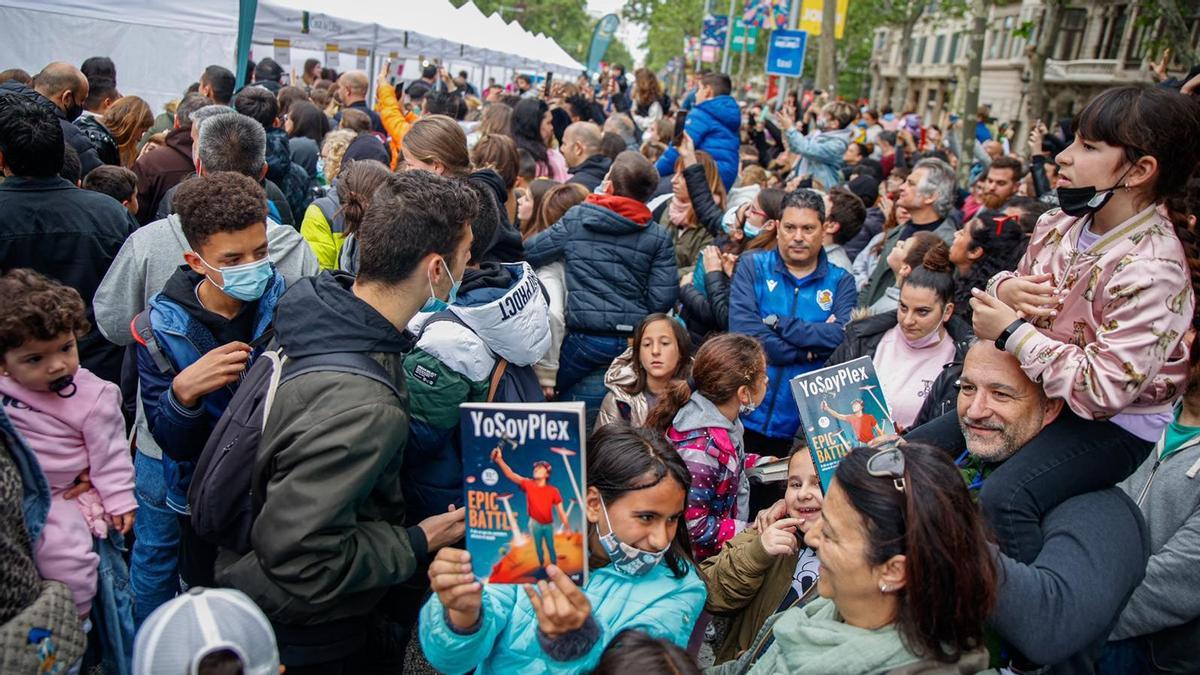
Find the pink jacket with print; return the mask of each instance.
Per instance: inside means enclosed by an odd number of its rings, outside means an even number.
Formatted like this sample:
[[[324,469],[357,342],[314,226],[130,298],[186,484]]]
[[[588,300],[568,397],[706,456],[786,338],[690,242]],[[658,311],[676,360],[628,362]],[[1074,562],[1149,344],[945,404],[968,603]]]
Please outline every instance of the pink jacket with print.
[[[1050,273],[1054,286],[1069,290],[1056,317],[1039,318],[1015,332],[1005,347],[1018,358],[1025,373],[1052,397],[1062,398],[1075,413],[1087,419],[1106,419],[1118,413],[1149,413],[1170,411],[1170,404],[1181,396],[1188,376],[1187,351],[1181,341],[1191,322],[1195,301],[1184,251],[1170,222],[1152,205],[1107,233],[1086,250],[1075,249],[1084,222],[1055,209],[1041,216],[1016,272],[1000,272],[988,283],[988,292],[994,295],[1000,283],[1014,276]]]

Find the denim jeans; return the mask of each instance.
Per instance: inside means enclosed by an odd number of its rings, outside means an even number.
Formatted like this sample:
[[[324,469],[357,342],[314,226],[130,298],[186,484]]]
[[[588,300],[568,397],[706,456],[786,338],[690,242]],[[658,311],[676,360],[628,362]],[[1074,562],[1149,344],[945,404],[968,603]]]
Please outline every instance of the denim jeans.
[[[125,549],[124,538],[118,531],[110,530],[108,539],[94,539],[94,545],[100,559],[98,571],[98,588],[91,616],[103,653],[102,662],[105,672],[126,673],[131,671],[134,633],[130,589],[130,573],[123,556]]]
[[[1133,473],[1147,457],[1154,444],[1139,438],[1112,422],[1085,420],[1064,407],[1057,418],[996,469],[985,481],[980,493],[980,501],[985,517],[996,533],[1002,550],[1015,560],[1028,564],[1035,560],[1043,543],[1041,520],[1044,515],[1070,497],[1111,487]],[[966,447],[956,411],[950,412],[906,434],[906,440],[927,442],[946,451],[954,458]]]
[[[569,332],[564,338],[560,352],[557,380],[558,401],[583,401],[587,405],[589,429],[606,393],[603,383],[604,372],[609,368],[613,360],[629,347],[629,339],[625,337]],[[596,387],[591,376],[597,376],[600,385]]]
[[[543,549],[543,541],[551,564],[557,564],[557,556],[555,548],[554,535],[554,526],[553,522],[545,524],[540,523],[530,518],[529,523],[529,527],[540,565],[544,568],[546,553]]]
[[[152,458],[139,451],[135,456],[135,493],[139,507],[134,526],[135,539],[131,559],[130,580],[133,593],[135,626],[140,627],[145,618],[158,607],[173,598],[179,592],[178,568],[178,551],[180,540],[178,514],[166,505],[166,484],[161,460]]]

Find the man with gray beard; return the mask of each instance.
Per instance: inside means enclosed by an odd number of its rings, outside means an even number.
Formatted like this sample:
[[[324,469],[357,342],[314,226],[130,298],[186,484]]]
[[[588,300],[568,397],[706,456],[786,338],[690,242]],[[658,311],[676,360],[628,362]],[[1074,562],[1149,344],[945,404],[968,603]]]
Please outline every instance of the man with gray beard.
[[[1041,549],[1027,565],[999,552],[997,556],[1002,569],[998,605],[990,621],[991,628],[1016,652],[1011,663],[1027,672],[1031,663],[1049,666],[1052,673],[1093,673],[1096,660],[1123,607],[1145,574],[1149,548],[1145,525],[1136,505],[1118,488],[1107,488],[1073,497],[1047,510],[1041,521]],[[964,448],[945,448],[945,439],[956,437],[959,430],[966,445],[962,458],[975,466],[981,477],[1038,459],[1022,449],[1041,435],[1066,433],[1063,401],[1046,397],[1041,386],[1028,379],[1013,356],[983,341],[973,344],[965,358],[957,404],[957,415],[945,415],[906,434],[905,440],[937,444],[956,455]],[[981,495],[982,509],[995,529],[1004,524],[993,522],[1004,505],[990,504],[986,478]]]

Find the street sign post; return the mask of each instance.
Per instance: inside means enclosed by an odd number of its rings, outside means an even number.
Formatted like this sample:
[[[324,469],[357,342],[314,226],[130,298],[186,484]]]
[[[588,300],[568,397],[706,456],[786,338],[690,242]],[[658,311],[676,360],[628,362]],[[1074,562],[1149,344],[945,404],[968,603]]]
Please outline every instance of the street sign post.
[[[796,30],[774,30],[771,34],[766,64],[766,74],[798,78],[802,76],[808,32]]]

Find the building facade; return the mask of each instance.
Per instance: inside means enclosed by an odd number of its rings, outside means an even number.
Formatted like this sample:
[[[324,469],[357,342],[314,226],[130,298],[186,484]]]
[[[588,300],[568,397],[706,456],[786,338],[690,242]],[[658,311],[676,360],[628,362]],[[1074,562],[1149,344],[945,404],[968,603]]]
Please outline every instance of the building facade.
[[[1099,0],[1091,2],[1067,2],[1058,38],[1046,66],[1047,111],[1053,120],[1073,116],[1094,94],[1116,85],[1151,81],[1147,65],[1149,44],[1159,27],[1138,25],[1139,3],[1135,0]],[[945,111],[962,114],[966,91],[967,63],[972,17],[955,18],[936,11],[924,13],[908,44],[902,44],[900,27],[887,27],[876,30],[874,55],[871,62],[871,100],[895,105],[901,49],[909,49],[909,86],[906,100],[895,111],[917,111],[929,123],[937,123]],[[1024,27],[1035,41],[1044,6],[1040,0],[1023,0],[1006,3],[994,2],[990,8],[984,45],[979,101],[990,106],[994,118],[1019,125],[1023,120],[1028,89],[1030,41],[1021,34]],[[1186,16],[1193,48],[1200,42],[1200,15]],[[1184,74],[1192,64],[1172,63],[1171,73]]]

